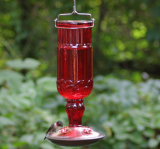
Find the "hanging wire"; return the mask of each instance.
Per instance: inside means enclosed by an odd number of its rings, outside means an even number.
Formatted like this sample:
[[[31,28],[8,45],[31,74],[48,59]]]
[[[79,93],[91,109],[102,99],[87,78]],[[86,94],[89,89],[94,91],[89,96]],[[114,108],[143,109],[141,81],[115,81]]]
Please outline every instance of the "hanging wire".
[[[73,12],[71,13],[75,13],[73,14],[78,13],[76,10],[76,0],[74,0]]]
[[[91,20],[94,21],[96,20],[93,18],[92,19],[92,15],[88,13],[78,13],[76,10],[76,0],[74,0],[73,12],[72,13],[68,13],[60,14],[58,16],[58,20],[56,17],[55,21],[59,20],[59,17],[62,16],[73,15],[74,14],[81,15],[90,16]]]

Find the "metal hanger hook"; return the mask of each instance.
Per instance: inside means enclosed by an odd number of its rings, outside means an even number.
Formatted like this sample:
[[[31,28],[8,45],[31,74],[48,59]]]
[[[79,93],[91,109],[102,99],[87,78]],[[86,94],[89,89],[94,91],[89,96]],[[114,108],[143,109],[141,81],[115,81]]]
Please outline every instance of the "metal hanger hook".
[[[79,13],[76,11],[76,0],[74,0],[73,12],[71,13],[75,14]]]
[[[58,21],[60,16],[66,16],[74,14],[81,15],[90,16],[91,20],[92,22],[93,20],[93,26],[92,26],[93,28],[95,19],[91,17],[93,16],[92,15],[88,13],[78,13],[76,9],[76,0],[72,0],[74,1],[73,12],[72,13],[68,13],[60,14],[59,13],[58,18],[55,19],[55,23],[56,22]]]

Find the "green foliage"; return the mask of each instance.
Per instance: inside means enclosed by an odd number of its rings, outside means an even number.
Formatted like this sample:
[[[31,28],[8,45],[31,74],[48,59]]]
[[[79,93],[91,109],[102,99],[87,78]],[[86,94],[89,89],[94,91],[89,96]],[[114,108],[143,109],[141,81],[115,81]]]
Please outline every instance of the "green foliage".
[[[151,79],[146,82],[135,84],[129,81],[125,80],[121,80],[114,78],[98,76],[94,79],[94,89],[93,91],[86,101],[87,103],[86,111],[85,116],[86,117],[85,121],[88,125],[92,125],[95,129],[99,128],[102,133],[106,132],[106,137],[103,141],[103,144],[96,144],[93,148],[97,148],[102,147],[104,143],[107,149],[107,147],[111,149],[132,149],[137,148],[135,149],[140,149],[145,148],[143,149],[159,148],[160,144],[159,136],[160,134],[159,130],[160,126],[160,119],[159,121],[160,113],[160,80],[155,80]],[[90,122],[87,121],[87,119],[90,115],[91,112],[93,116],[90,120],[89,118]],[[91,111],[87,113],[88,110],[92,110]],[[103,129],[101,128],[103,124]]]
[[[17,72],[12,70],[1,70],[0,73],[1,84],[0,89],[0,147],[2,149],[18,149],[22,148],[47,149],[58,149],[62,148],[54,145],[48,141],[44,141],[45,132],[52,123],[62,118],[65,124],[66,122],[66,114],[61,112],[60,113],[52,114],[57,111],[58,105],[55,107],[53,107],[51,105],[52,111],[43,108],[44,104],[43,104],[45,100],[50,98],[51,95],[54,103],[57,100],[52,97],[57,96],[55,92],[55,78],[51,78],[47,77],[39,78],[35,83],[31,78],[27,79]],[[50,87],[52,83],[53,87]],[[13,68],[15,68],[13,64]],[[63,104],[63,108],[65,108],[64,106]]]
[[[7,65],[11,67],[11,68],[20,69],[34,69],[38,67],[40,63],[38,63],[40,62],[36,60],[31,58],[27,58],[24,60],[19,59],[13,60],[9,60],[7,63]]]
[[[95,130],[100,132],[106,135],[106,137],[98,143],[92,146],[93,149],[101,148],[120,149],[146,149],[159,148],[160,144],[160,100],[160,80],[150,79],[146,82],[136,83],[126,80],[122,80],[112,77],[98,76],[94,78],[94,88],[92,93],[85,100],[85,105],[86,109],[83,118],[83,125],[90,126]],[[48,141],[44,140],[45,132],[52,123],[60,119],[64,121],[64,126],[68,126],[68,120],[65,108],[66,101],[56,92],[56,78],[46,76],[32,80],[32,77],[28,78],[28,77],[32,70],[28,71],[26,75],[22,76],[19,72],[11,70],[1,70],[0,73],[0,128],[0,149],[21,149],[26,148],[33,149],[59,149],[64,148],[55,145]]]
[[[141,1],[137,0],[133,0],[129,1],[125,0],[116,0],[112,1],[108,0],[82,0],[77,2],[77,11],[91,13],[95,20],[95,25],[93,29],[93,39],[94,71],[95,75],[100,74],[106,75],[110,73],[119,74],[118,72],[122,70],[129,70],[142,72],[146,72],[155,77],[159,77],[160,72],[158,71],[160,66],[159,62],[160,50],[160,18],[160,1],[146,0]],[[57,18],[58,14],[63,13],[72,12],[73,5],[73,1],[59,0],[52,1],[48,0],[47,1],[29,0],[25,1],[7,0],[2,0],[0,7],[0,58],[1,56],[0,65],[2,68],[5,61],[11,58],[29,58],[27,57],[35,58],[42,61],[46,64],[42,69],[43,73],[51,73],[56,76],[56,57],[57,35],[57,30],[54,26],[54,19]],[[80,18],[76,14],[71,17],[60,17],[60,19],[90,19],[88,18]],[[17,65],[18,69],[25,66]],[[17,60],[13,63],[15,64]]]
[[[37,80],[37,85],[42,88],[46,91],[57,92],[56,82],[56,78],[46,77],[44,77]]]

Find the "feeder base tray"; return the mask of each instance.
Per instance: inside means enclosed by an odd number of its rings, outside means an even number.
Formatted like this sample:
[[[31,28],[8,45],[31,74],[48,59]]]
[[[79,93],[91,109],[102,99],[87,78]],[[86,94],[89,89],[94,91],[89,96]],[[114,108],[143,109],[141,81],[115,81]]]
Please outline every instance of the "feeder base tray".
[[[93,144],[97,142],[101,139],[105,137],[105,135],[99,133],[94,131],[89,127],[81,126],[83,127],[64,127],[59,130],[59,131],[52,134],[47,134],[46,138],[52,142],[58,145],[63,146],[68,146],[72,147],[79,146],[85,146]]]

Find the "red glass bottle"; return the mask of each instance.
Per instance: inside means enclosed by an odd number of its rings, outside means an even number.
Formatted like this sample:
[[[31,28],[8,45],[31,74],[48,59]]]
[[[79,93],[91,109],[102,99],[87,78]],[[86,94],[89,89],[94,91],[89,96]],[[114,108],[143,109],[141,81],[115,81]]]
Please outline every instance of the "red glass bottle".
[[[64,98],[69,99],[82,99],[86,97],[91,93],[93,86],[93,67],[92,56],[93,52],[92,47],[92,28],[89,27],[93,25],[91,21],[86,21],[82,22],[78,21],[59,21],[57,22],[58,32],[58,38],[57,59],[57,88],[59,92]]]
[[[93,87],[93,62],[92,35],[92,31],[93,21],[58,21],[56,22],[56,26],[58,29],[58,36],[57,59],[57,89],[60,94],[61,95],[65,98],[67,99],[66,110],[69,120],[69,126],[72,127],[79,127],[81,126],[83,113],[85,108],[83,102],[83,98],[87,97],[91,92]]]
[[[57,59],[57,89],[60,94],[65,98],[67,102],[66,107],[66,111],[68,116],[69,122],[69,126],[60,128],[60,130],[51,134],[47,134],[46,138],[58,145],[67,146],[86,146],[95,143],[104,137],[104,135],[102,135],[91,128],[87,126],[82,126],[82,118],[85,108],[83,101],[83,98],[87,97],[91,93],[93,86],[93,62],[92,54],[93,56],[92,41],[92,27],[94,27],[94,18],[92,18],[91,14],[87,13],[78,13],[76,10],[75,0],[74,0],[73,13],[59,14],[55,21],[55,27],[58,28],[58,36]],[[74,14],[86,16],[90,16],[91,21],[77,21],[73,20],[69,21],[63,21],[59,20],[59,16],[66,16]]]

